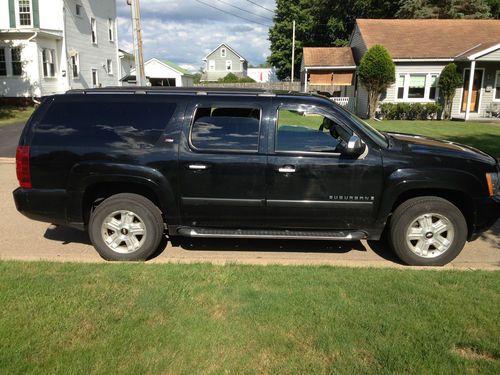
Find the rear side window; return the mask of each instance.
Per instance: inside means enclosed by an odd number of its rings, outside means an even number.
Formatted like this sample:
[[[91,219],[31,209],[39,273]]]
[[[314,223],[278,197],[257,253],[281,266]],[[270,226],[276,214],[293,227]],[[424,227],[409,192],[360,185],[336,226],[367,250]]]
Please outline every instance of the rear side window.
[[[91,147],[96,146],[106,146],[111,148],[140,149],[153,147],[156,143],[175,112],[176,104],[172,103],[167,103],[156,98],[106,98],[86,98],[54,101],[51,105],[46,114],[36,129],[34,143],[47,146],[68,144],[75,146]]]
[[[222,108],[202,107],[197,109],[194,116],[190,134],[190,141],[193,148],[204,151],[258,152],[260,122],[261,112],[259,108]]]

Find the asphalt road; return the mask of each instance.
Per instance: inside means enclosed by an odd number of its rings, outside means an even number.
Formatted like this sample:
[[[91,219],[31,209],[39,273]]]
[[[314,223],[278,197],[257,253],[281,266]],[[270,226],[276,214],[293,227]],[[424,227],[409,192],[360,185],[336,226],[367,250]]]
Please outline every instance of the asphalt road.
[[[0,126],[0,157],[15,157],[17,147],[21,133],[24,127],[24,122],[5,126]]]
[[[148,262],[153,263],[179,262],[184,263],[207,262],[218,264],[236,263],[243,264],[254,264],[315,265],[324,264],[342,266],[367,267],[403,267],[388,249],[370,244],[365,241],[349,242],[317,241],[247,240],[184,239],[173,243],[168,242],[164,250]],[[0,236],[2,243],[0,250],[0,259],[94,262],[104,262],[91,245],[86,233],[66,228],[29,220],[17,212],[12,197],[12,192],[17,186],[15,174],[15,166],[11,161],[3,159],[0,163],[0,210],[2,217],[0,224]],[[477,269],[500,270],[500,221],[479,240],[467,244],[464,250],[455,261],[440,269]]]

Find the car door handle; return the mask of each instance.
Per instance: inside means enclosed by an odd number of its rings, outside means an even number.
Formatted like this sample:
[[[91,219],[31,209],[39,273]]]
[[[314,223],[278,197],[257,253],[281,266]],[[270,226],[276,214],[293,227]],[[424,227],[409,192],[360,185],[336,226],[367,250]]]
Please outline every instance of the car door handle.
[[[206,165],[198,164],[190,164],[189,166],[188,164],[188,169],[193,170],[206,170],[207,168],[207,166]]]
[[[278,172],[283,173],[293,173],[297,170],[292,166],[283,166],[278,169]]]

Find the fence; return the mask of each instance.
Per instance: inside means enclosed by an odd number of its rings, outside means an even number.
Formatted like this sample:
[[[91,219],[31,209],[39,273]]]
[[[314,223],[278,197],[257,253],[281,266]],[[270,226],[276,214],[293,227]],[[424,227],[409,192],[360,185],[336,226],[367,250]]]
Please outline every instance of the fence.
[[[331,100],[343,107],[352,112],[354,112],[355,107],[354,104],[354,98],[352,97],[332,97]]]
[[[294,83],[286,82],[260,83],[220,83],[208,82],[204,83],[194,84],[195,87],[202,87],[225,88],[260,89],[282,91],[303,91],[302,83],[298,82],[292,82]],[[308,91],[325,91],[325,86],[319,85],[308,85]]]

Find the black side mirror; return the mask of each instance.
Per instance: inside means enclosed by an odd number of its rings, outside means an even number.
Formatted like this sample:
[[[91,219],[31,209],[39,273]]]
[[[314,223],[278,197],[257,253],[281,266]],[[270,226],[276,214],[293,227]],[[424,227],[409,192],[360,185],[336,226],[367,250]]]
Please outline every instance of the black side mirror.
[[[345,155],[352,156],[359,156],[364,153],[366,149],[366,145],[357,135],[353,134],[349,139],[348,143],[343,152]]]

